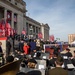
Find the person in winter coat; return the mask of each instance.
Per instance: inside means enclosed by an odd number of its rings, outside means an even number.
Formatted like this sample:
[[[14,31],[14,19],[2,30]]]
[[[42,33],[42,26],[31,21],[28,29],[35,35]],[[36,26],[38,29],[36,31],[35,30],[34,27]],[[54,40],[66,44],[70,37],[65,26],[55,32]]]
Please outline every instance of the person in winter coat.
[[[23,51],[24,49],[24,54],[28,54],[29,47],[26,42],[24,42]]]

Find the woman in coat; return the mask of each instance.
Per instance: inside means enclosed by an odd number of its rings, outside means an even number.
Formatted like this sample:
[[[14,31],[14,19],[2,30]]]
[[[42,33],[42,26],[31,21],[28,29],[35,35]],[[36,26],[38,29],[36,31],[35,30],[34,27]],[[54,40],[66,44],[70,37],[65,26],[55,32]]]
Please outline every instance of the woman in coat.
[[[23,51],[24,49],[24,54],[28,54],[29,47],[26,42],[24,42]]]

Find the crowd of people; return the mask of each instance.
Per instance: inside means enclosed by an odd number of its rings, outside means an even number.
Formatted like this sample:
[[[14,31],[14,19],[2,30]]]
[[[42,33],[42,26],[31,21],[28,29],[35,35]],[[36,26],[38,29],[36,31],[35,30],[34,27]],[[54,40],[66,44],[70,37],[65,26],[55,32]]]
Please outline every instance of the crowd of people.
[[[66,48],[66,53],[63,54],[60,50],[59,46],[54,46],[50,48],[53,49],[54,49],[53,55],[50,59],[50,53],[45,51],[42,46],[40,47],[41,46],[36,46],[36,41],[32,39],[31,41],[31,39],[28,41],[21,39],[20,39],[18,47],[16,50],[15,49],[13,54],[11,54],[11,48],[12,46],[8,38],[7,43],[6,47],[7,45],[6,55],[6,59],[4,59],[4,55],[1,47],[2,43],[0,41],[0,54],[1,52],[0,56],[1,55],[0,57],[2,57],[2,62],[1,62],[0,63],[1,65],[0,66],[2,66],[8,63],[12,62],[16,60],[22,59],[21,66],[20,64],[20,69],[18,73],[15,75],[35,75],[33,74],[38,75],[43,75],[42,71],[40,70],[44,70],[45,74],[44,72],[44,75],[69,75],[68,72],[68,68],[67,64],[73,64],[74,67],[75,65],[75,50],[74,52],[74,56],[71,54],[73,53],[71,53],[69,48]],[[40,64],[38,61],[38,60],[42,61],[44,61],[42,60],[46,61],[44,65],[41,64],[41,67]],[[41,62],[43,63],[45,62]],[[38,68],[37,66],[38,64]],[[45,66],[46,64],[46,68]],[[64,68],[63,66],[64,64]],[[73,68],[72,69],[73,71]],[[1,59],[0,60],[1,61]]]

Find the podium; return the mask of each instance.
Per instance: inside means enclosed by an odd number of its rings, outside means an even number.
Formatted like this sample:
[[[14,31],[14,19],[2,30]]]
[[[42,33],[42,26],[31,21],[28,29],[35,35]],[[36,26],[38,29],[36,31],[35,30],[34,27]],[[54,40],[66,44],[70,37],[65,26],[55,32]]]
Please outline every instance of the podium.
[[[22,60],[17,60],[12,62],[11,62],[4,65],[0,67],[0,75],[16,75],[19,71],[20,65]]]

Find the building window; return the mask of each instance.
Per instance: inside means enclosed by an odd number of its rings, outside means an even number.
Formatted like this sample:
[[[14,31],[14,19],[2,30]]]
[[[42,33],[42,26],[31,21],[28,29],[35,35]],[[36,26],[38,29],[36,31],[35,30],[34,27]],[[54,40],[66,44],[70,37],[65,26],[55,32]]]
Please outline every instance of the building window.
[[[26,33],[28,36],[28,23],[26,23]]]
[[[38,35],[36,35],[36,38],[38,38]]]
[[[38,28],[36,26],[36,33],[38,33]]]
[[[41,32],[40,27],[38,32]]]
[[[14,22],[14,29],[17,30],[17,24],[18,23]]]
[[[17,5],[16,1],[15,4],[16,5]]]
[[[33,31],[35,34],[35,26],[33,26]]]
[[[17,22],[17,14],[14,14],[14,22]]]

